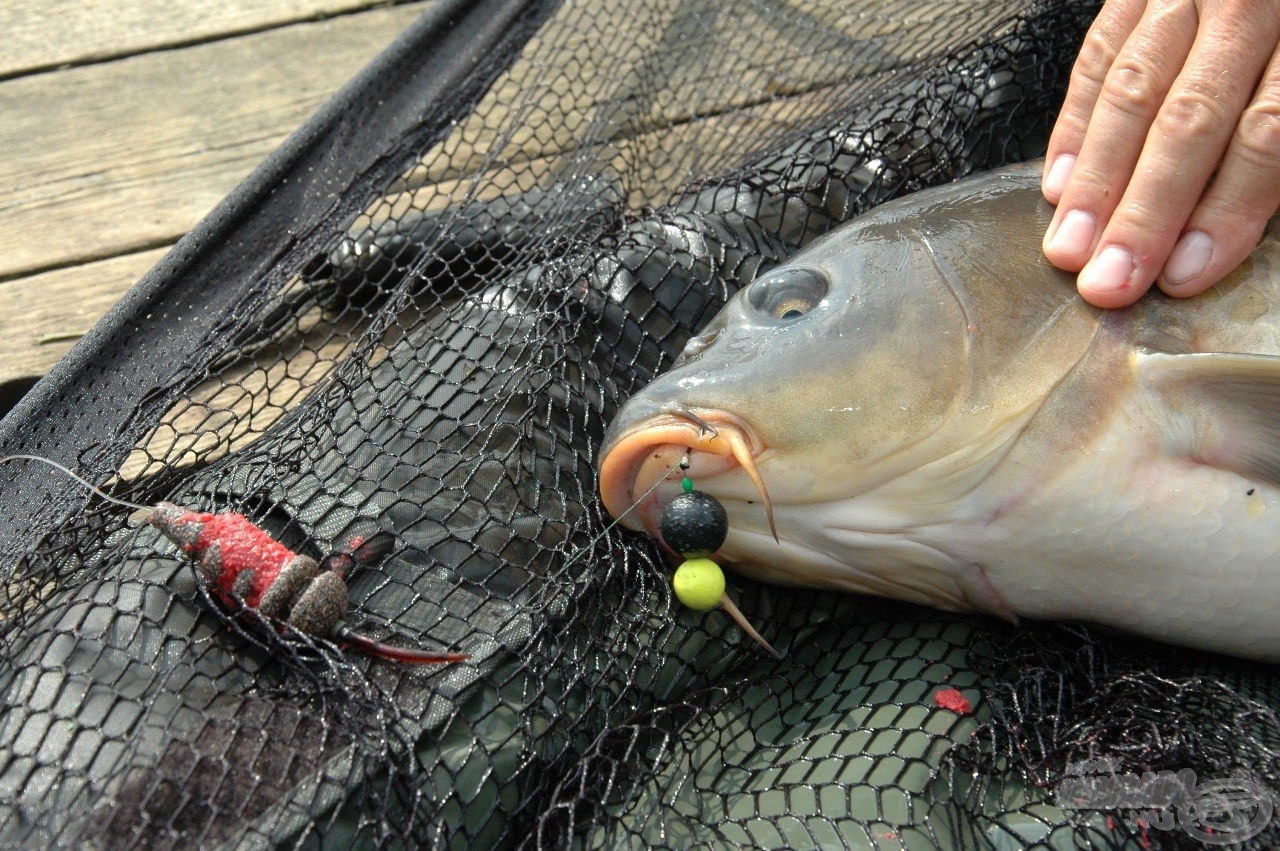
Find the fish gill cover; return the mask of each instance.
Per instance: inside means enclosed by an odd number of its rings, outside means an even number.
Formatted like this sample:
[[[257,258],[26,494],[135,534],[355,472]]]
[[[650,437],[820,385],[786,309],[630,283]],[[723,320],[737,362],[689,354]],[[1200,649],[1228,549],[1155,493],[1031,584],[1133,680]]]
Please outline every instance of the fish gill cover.
[[[233,613],[162,534],[31,461],[0,467],[0,844],[4,847],[375,847],[1094,847],[1197,846],[1200,840],[1118,800],[1081,807],[1054,791],[1083,781],[1192,770],[1202,780],[1280,785],[1280,684],[1272,667],[1168,649],[1070,624],[1014,627],[877,600],[734,583],[742,605],[786,658],[767,658],[721,614],[700,615],[673,604],[665,558],[648,537],[606,528],[594,473],[602,432],[619,403],[669,362],[726,298],[761,271],[844,220],[888,198],[1041,152],[1094,3],[1070,2],[547,2],[442,2],[348,86],[167,257],[0,425],[0,452],[47,455],[129,500],[243,514],[291,550],[319,558],[379,529],[395,536],[391,552],[351,571],[348,627],[393,645],[469,653],[467,663],[417,667],[353,653],[324,638],[278,631],[253,612]],[[1274,823],[1251,843],[1280,841]]]

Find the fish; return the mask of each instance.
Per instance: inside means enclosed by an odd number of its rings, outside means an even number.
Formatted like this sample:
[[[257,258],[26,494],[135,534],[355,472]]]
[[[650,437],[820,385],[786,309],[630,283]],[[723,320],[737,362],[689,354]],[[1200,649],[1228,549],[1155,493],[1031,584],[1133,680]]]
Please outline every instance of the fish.
[[[671,368],[632,396],[611,421],[598,459],[599,489],[605,508],[629,528],[659,536],[661,511],[681,490],[681,474],[725,505],[729,532],[715,559],[758,582],[888,597],[950,611],[985,613],[999,618],[1086,621],[1167,643],[1264,661],[1280,661],[1280,239],[1273,220],[1252,255],[1213,290],[1183,301],[1153,292],[1128,309],[1103,311],[1082,301],[1071,276],[1048,263],[1039,246],[1053,210],[1040,194],[1041,163],[1033,160],[890,201],[826,235],[749,283],[688,343]]]

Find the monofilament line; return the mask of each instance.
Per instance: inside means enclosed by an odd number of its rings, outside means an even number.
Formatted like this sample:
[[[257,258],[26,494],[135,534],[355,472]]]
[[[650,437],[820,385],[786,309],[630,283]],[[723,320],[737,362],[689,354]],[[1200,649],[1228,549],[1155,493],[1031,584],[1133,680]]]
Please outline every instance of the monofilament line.
[[[613,520],[605,526],[601,532],[594,536],[575,553],[565,564],[566,568],[573,564],[588,552],[593,546],[610,532],[632,511],[651,495],[667,478],[667,473],[660,477]],[[686,452],[678,467],[682,469],[687,468],[689,463],[689,453]],[[673,467],[668,469],[668,474],[673,470],[678,468]]]
[[[37,461],[57,469],[95,494],[105,500],[119,505],[137,510],[148,511],[152,510],[152,506],[142,505],[111,496],[62,464],[41,456],[26,454],[14,454],[0,457],[0,464],[12,461],[21,460]]]

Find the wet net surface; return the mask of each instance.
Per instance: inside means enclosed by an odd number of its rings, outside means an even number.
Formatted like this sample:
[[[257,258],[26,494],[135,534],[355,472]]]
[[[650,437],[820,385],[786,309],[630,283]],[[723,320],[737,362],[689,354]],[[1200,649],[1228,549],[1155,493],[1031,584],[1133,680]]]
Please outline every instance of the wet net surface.
[[[129,500],[243,513],[291,549],[318,558],[378,529],[396,538],[390,554],[351,573],[347,625],[391,644],[470,653],[467,663],[418,667],[371,658],[228,609],[174,544],[44,467],[24,462],[1,467],[0,844],[6,847],[966,847],[1198,847],[1204,838],[1117,810],[1075,809],[1053,794],[1084,763],[1109,776],[1183,770],[1268,791],[1280,783],[1280,687],[1273,668],[1160,647],[1067,624],[1017,628],[876,600],[734,583],[742,607],[786,658],[767,658],[720,613],[694,614],[673,603],[666,561],[650,538],[605,528],[594,469],[604,428],[622,400],[665,366],[733,291],[817,236],[884,199],[1040,153],[1093,3],[963,2],[475,4],[449,4],[409,33],[172,255],[1,426],[0,450],[51,456]],[[1249,844],[1280,841],[1275,824]]]

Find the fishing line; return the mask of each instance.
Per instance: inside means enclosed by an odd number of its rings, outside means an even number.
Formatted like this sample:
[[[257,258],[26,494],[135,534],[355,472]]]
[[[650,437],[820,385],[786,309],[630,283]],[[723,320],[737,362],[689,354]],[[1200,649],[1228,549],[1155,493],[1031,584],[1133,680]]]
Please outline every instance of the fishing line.
[[[29,454],[14,454],[0,457],[0,464],[21,460],[37,461],[60,471],[93,493],[106,501],[137,510],[150,511],[155,507],[131,502],[108,494],[67,467],[51,459],[41,456]],[[616,527],[624,517],[636,508],[656,490],[668,477],[664,474],[600,532],[589,541],[564,564],[566,568],[585,555],[587,551]],[[689,455],[687,451],[678,466],[681,470],[689,467]],[[676,467],[670,467],[667,474]]]
[[[667,477],[676,467],[669,467],[667,473],[662,475],[624,510],[620,513],[597,534],[584,544],[562,567],[567,568],[587,554],[593,546],[601,540],[620,524],[623,519],[643,502],[661,485],[667,481]],[[677,467],[681,470],[688,470],[690,454],[687,450]]]
[[[725,591],[723,575],[718,565],[704,557],[689,558],[678,568],[675,583],[676,597],[685,605],[704,611],[720,606],[758,643],[777,658],[781,656],[754,628],[740,611]],[[693,485],[687,474],[690,464],[690,450],[686,450],[677,467],[671,467],[614,519],[567,560],[563,567],[568,568],[585,556],[601,540],[666,481],[669,474],[678,467],[683,473],[682,488],[687,496],[693,496]],[[42,456],[26,454],[15,454],[0,457],[0,464],[20,460],[38,461],[60,471],[106,501],[136,510],[154,512],[156,506],[148,506],[111,496],[64,465]],[[401,657],[382,653],[374,654],[404,660],[404,656],[420,652],[404,650]],[[444,657],[436,658],[439,654],[426,654],[431,656],[431,661],[441,661]],[[376,644],[369,639],[360,638],[372,647]],[[388,649],[381,645],[376,645],[379,650]]]
[[[704,552],[700,549],[688,554],[679,551],[680,547],[672,547],[686,560],[679,566],[673,579],[673,589],[680,603],[698,611],[707,611],[720,607],[751,639],[776,658],[783,658],[754,627],[727,593],[723,572],[718,564],[706,557],[723,543],[727,522],[723,508],[712,496],[695,490],[689,474],[691,449],[687,449],[677,466],[682,473],[681,487],[685,497],[700,497],[715,505],[720,516],[718,522],[725,527],[713,533],[719,539]],[[677,467],[669,467],[667,472],[660,477],[598,534],[592,538],[564,564],[566,568],[575,563],[656,490]]]
[[[154,510],[153,506],[142,505],[111,496],[67,467],[55,461],[41,456],[26,454],[14,454],[0,457],[0,464],[17,460],[28,460],[40,462],[59,470],[101,498],[110,502],[137,510],[148,511]]]
[[[368,655],[408,664],[434,664],[460,662],[469,659],[468,654],[444,653],[385,644],[348,628],[343,621],[348,606],[347,569],[387,554],[389,545],[372,546],[369,539],[355,538],[321,563],[292,551],[246,517],[238,513],[202,514],[165,501],[148,507],[111,496],[64,465],[43,456],[18,454],[0,457],[0,464],[18,460],[37,461],[55,468],[106,501],[149,513],[148,521],[197,563],[199,575],[206,580],[202,586],[229,607],[239,605],[300,635],[329,639]],[[259,571],[267,578],[264,586],[255,586]]]

